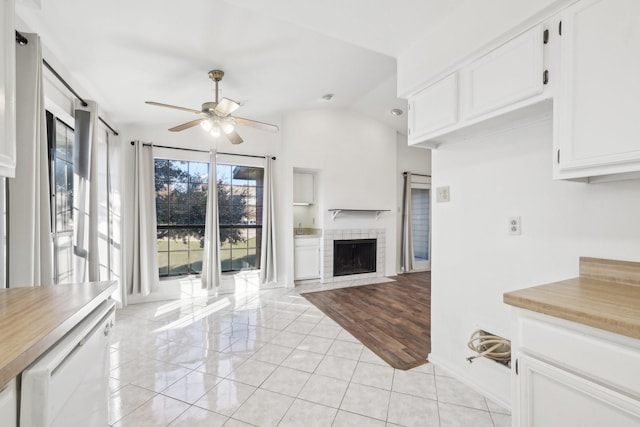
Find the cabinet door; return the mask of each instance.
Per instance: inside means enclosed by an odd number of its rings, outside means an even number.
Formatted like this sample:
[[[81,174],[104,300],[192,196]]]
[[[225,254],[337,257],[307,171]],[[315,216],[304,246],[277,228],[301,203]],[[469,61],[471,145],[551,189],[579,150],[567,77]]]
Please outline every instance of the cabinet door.
[[[457,74],[455,73],[429,86],[409,99],[409,144],[420,142],[428,135],[438,130],[446,127],[455,124],[457,120]]]
[[[594,427],[607,426],[632,427],[640,425],[640,402],[635,399],[580,376],[546,363],[538,359],[520,354],[517,360],[518,372],[516,383],[519,413],[515,414],[514,425],[522,427],[569,427],[573,426]]]
[[[311,246],[296,246],[295,251],[294,276],[296,280],[305,279],[319,278],[320,274],[319,269],[319,265],[320,259],[319,254],[320,250],[318,245]]]
[[[14,0],[0,0],[0,19],[1,27],[0,34],[0,57],[2,61],[0,65],[0,104],[0,138],[0,176],[15,177],[15,149],[15,45]]]
[[[12,379],[5,387],[0,390],[0,426],[7,427],[13,427],[17,426],[17,410],[18,406],[17,399],[16,379]]]
[[[517,102],[543,92],[543,51],[542,28],[537,26],[490,52],[462,69],[461,74],[461,95],[464,119],[469,119]]]
[[[582,0],[566,10],[562,17],[561,56],[561,76],[558,95],[554,102],[554,164],[555,178],[576,178],[640,170],[640,78],[640,3],[636,0]]]
[[[309,173],[294,173],[294,203],[299,204],[313,204],[315,201],[315,187],[314,183],[315,179],[313,174]]]

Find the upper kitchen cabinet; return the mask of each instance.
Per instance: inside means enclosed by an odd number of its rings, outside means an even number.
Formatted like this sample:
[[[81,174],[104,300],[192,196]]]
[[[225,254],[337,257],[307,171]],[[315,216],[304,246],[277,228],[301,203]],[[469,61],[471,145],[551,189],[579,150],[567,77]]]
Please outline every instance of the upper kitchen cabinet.
[[[462,69],[461,74],[462,111],[464,119],[471,119],[536,95],[542,93],[545,80],[543,68],[543,30],[539,27],[535,27],[474,61]]]
[[[554,101],[554,179],[571,179],[595,177],[603,175],[621,174],[640,171],[640,43],[640,2],[636,0],[582,0],[562,12],[561,35],[561,65],[559,86]]]
[[[458,87],[457,74],[454,73],[428,86],[409,99],[408,136],[409,140],[409,144],[414,144],[422,141],[428,138],[431,134],[456,123],[458,116]]]
[[[15,176],[16,153],[15,128],[16,107],[15,90],[15,8],[14,0],[0,0],[0,20],[2,24],[0,38],[0,58],[1,62],[0,69],[0,176],[11,177]]]
[[[311,173],[295,172],[294,175],[293,185],[294,193],[294,204],[301,205],[311,205],[315,203],[315,176]]]
[[[531,106],[551,97],[551,92],[544,89],[549,79],[549,71],[545,69],[545,46],[549,40],[549,32],[540,24],[487,51],[478,52],[457,67],[455,72],[409,97],[410,112],[409,117],[409,144],[435,149],[441,143],[465,137],[468,132],[476,132],[479,126],[484,130],[490,129],[493,122],[500,123],[521,119],[527,115],[518,113],[507,116],[507,114]]]

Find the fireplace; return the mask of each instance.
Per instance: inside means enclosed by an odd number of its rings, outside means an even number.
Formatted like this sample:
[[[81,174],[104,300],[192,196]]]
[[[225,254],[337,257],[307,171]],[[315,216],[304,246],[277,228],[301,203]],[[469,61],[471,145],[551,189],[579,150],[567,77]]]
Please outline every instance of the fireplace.
[[[371,273],[375,273],[377,264],[376,259],[377,239],[352,239],[350,240],[334,240],[333,245],[333,276],[344,276],[356,274]]]

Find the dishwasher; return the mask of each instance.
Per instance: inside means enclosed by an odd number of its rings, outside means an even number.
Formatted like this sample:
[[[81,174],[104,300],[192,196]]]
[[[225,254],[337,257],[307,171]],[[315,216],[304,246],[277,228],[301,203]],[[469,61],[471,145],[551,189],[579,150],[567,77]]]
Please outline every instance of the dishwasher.
[[[21,378],[20,407],[19,419],[21,427],[59,427],[77,426],[87,427],[108,425],[109,373],[109,334],[114,324],[115,314],[115,302],[107,299],[40,358],[23,371]]]

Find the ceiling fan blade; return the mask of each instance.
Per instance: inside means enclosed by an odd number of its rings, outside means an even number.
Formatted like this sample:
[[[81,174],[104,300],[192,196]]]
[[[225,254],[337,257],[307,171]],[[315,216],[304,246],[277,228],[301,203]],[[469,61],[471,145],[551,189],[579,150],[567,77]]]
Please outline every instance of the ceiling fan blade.
[[[236,123],[240,125],[251,127],[262,130],[269,131],[275,133],[279,131],[278,126],[266,123],[248,119],[244,118],[236,117],[234,116],[233,118]]]
[[[163,107],[175,109],[193,113],[198,114],[202,114],[202,111],[183,107],[176,106],[168,104],[161,103],[150,101],[145,101],[146,104]]]
[[[238,133],[234,130],[233,129],[230,133],[226,134],[227,138],[229,139],[232,144],[240,144],[244,141],[243,140]]]
[[[198,119],[188,122],[184,123],[180,125],[170,128],[169,131],[176,132],[180,131],[196,126],[202,122],[203,121],[208,119],[206,118],[200,118],[202,119]]]
[[[234,101],[227,98],[222,98],[216,106],[214,110],[217,115],[223,117],[227,116],[240,107],[240,104]]]

